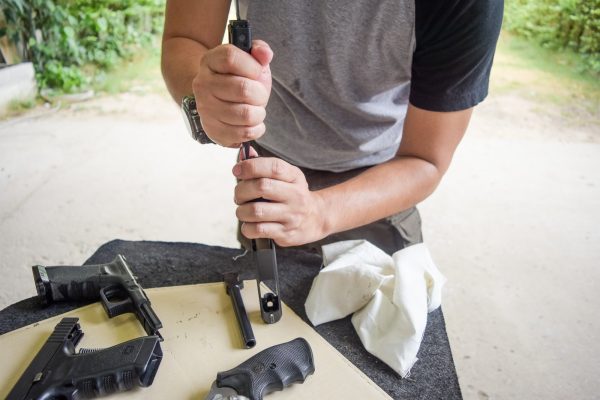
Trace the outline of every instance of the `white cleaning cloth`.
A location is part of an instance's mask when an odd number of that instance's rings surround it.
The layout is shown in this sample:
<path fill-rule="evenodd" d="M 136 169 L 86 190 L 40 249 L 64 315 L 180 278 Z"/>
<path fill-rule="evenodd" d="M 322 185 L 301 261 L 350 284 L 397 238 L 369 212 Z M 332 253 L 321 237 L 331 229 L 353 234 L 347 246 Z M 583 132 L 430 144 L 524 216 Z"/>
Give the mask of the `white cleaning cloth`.
<path fill-rule="evenodd" d="M 387 364 L 403 377 L 408 377 L 411 368 L 417 360 L 416 356 L 426 327 L 427 313 L 436 309 L 441 303 L 441 290 L 446 280 L 436 267 L 426 246 L 422 243 L 410 246 L 397 252 L 390 256 L 366 240 L 350 240 L 323 246 L 324 267 L 314 280 L 305 304 L 307 315 L 314 326 L 341 318 L 353 313 L 352 323 L 366 349 Z"/>

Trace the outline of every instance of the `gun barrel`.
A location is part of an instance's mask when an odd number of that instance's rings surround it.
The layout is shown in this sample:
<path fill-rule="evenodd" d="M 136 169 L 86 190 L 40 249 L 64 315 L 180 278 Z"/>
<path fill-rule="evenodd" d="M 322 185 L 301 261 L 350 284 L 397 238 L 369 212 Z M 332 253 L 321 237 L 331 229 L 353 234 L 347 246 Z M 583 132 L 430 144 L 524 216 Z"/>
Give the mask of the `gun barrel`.
<path fill-rule="evenodd" d="M 223 275 L 226 289 L 226 293 L 230 296 L 233 308 L 240 331 L 244 347 L 248 349 L 254 347 L 256 343 L 256 341 L 243 301 L 240 288 L 243 288 L 243 281 L 241 281 L 238 274 L 234 273 L 227 273 Z"/>

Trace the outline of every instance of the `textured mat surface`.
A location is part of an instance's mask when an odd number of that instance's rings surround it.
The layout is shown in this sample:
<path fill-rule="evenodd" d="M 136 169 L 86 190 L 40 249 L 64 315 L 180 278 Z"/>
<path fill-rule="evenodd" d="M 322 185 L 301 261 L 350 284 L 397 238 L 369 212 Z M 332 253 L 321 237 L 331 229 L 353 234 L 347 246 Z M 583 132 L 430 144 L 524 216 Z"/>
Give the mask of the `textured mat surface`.
<path fill-rule="evenodd" d="M 428 323 L 418 356 L 419 360 L 412 369 L 410 378 L 402 379 L 391 369 L 365 351 L 348 318 L 321 325 L 315 329 L 342 354 L 360 369 L 394 399 L 458 399 L 462 398 L 447 336 L 442 311 L 439 309 L 429 314 Z M 242 250 L 198 244 L 115 240 L 101 246 L 84 264 L 95 264 L 109 262 L 118 254 L 124 255 L 141 285 L 147 288 L 222 281 L 223 272 L 239 272 L 244 280 L 256 277 L 251 257 L 245 256 L 234 261 L 233 257 L 241 254 Z M 277 254 L 279 269 L 281 299 L 308 323 L 303 305 L 311 286 L 312 281 L 321 267 L 320 255 L 298 250 L 279 250 Z M 0 312 L 0 334 L 16 329 L 79 307 L 84 303 L 69 302 L 42 308 L 34 297 L 11 305 Z"/>

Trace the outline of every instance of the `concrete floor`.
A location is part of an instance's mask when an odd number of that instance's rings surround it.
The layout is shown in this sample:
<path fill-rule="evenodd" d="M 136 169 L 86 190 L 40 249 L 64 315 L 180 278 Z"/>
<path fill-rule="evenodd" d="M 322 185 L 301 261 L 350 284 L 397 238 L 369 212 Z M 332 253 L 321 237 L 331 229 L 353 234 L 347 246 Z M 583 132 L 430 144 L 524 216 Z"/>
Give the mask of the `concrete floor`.
<path fill-rule="evenodd" d="M 504 97 L 492 97 L 476 111 L 470 130 L 455 157 L 454 163 L 437 192 L 421 205 L 425 236 L 435 260 L 448 279 L 443 300 L 449 334 L 465 399 L 597 399 L 600 392 L 599 310 L 600 306 L 600 149 L 598 129 L 557 126 L 556 119 L 537 116 L 528 103 Z M 219 147 L 197 145 L 189 139 L 177 109 L 164 94 L 145 93 L 101 98 L 34 119 L 4 122 L 0 127 L 0 274 L 0 307 L 34 294 L 30 266 L 36 264 L 80 264 L 101 244 L 114 238 L 200 242 L 235 247 L 232 167 L 236 153 Z"/>

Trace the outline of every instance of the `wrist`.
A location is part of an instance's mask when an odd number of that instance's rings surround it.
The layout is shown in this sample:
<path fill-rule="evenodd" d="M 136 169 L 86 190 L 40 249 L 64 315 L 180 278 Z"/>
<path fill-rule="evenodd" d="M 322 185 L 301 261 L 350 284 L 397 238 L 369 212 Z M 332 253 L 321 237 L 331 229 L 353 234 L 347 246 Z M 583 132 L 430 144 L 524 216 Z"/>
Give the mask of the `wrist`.
<path fill-rule="evenodd" d="M 335 218 L 333 214 L 332 209 L 329 205 L 329 200 L 327 194 L 324 190 L 320 190 L 312 192 L 316 200 L 316 208 L 315 206 L 316 217 L 318 224 L 319 237 L 324 238 L 330 235 L 335 232 L 333 227 L 335 226 L 334 221 Z"/>

